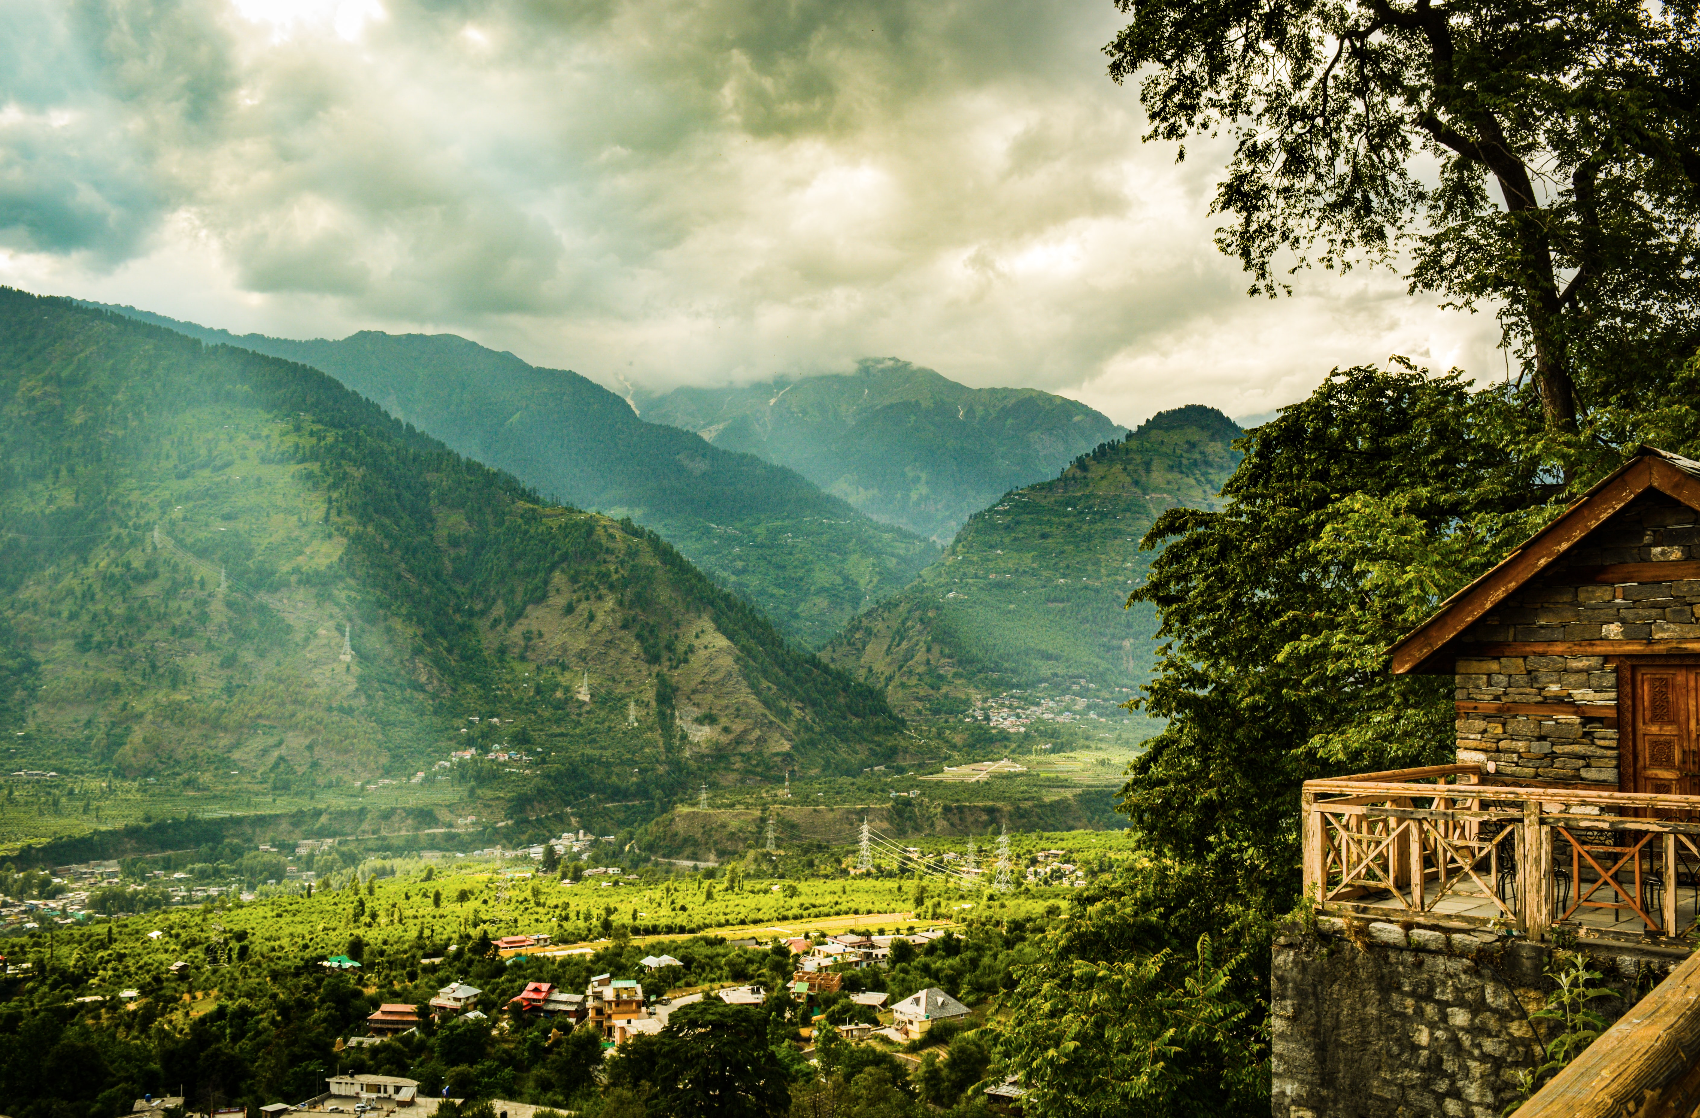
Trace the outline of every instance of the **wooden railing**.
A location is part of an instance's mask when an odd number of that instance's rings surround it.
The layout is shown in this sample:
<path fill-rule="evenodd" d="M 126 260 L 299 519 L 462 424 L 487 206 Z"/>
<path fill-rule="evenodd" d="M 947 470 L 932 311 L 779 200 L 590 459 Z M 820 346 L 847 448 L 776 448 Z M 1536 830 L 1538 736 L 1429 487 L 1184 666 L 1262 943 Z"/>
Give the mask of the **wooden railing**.
<path fill-rule="evenodd" d="M 1301 796 L 1305 890 L 1326 908 L 1403 919 L 1436 913 L 1448 899 L 1464 900 L 1481 911 L 1474 915 L 1446 912 L 1448 920 L 1504 926 L 1539 940 L 1553 927 L 1580 927 L 1585 913 L 1608 910 L 1635 926 L 1635 933 L 1674 936 L 1687 930 L 1694 914 L 1680 916 L 1679 890 L 1700 900 L 1700 797 L 1517 786 L 1474 765 L 1446 765 L 1305 782 Z"/>

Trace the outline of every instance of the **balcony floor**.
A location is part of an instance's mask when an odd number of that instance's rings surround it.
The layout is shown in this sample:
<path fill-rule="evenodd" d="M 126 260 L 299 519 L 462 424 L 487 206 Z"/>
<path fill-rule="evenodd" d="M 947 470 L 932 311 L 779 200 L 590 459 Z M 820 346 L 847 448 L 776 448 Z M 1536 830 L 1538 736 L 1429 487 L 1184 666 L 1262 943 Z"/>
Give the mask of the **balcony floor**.
<path fill-rule="evenodd" d="M 1489 920 L 1503 915 L 1487 894 L 1472 880 L 1452 883 L 1445 897 L 1435 901 L 1442 890 L 1438 882 L 1428 882 L 1425 888 L 1425 906 L 1430 916 L 1456 916 Z M 1646 928 L 1633 910 L 1580 907 L 1562 925 L 1640 936 Z M 1684 884 L 1677 888 L 1677 921 L 1679 930 L 1685 931 L 1695 925 L 1700 906 L 1697 900 L 1700 888 Z M 1382 892 L 1357 898 L 1354 903 L 1400 913 L 1407 911 L 1391 893 Z M 1615 900 L 1620 899 L 1609 886 L 1603 886 L 1594 892 L 1591 900 Z M 1593 883 L 1583 882 L 1584 891 Z M 1572 890 L 1569 901 L 1574 901 L 1575 894 Z M 1626 890 L 1633 887 L 1625 881 Z M 1659 912 L 1649 913 L 1657 918 Z"/>

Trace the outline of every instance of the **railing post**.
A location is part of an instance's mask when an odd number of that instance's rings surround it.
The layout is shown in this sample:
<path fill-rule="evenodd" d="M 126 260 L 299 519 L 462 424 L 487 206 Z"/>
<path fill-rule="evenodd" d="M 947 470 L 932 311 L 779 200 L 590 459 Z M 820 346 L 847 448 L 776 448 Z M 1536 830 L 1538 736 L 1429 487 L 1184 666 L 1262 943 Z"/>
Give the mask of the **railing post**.
<path fill-rule="evenodd" d="M 1674 937 L 1677 933 L 1676 924 L 1677 902 L 1677 835 L 1673 832 L 1668 832 L 1663 835 L 1664 858 L 1663 876 L 1664 886 L 1662 897 L 1662 912 L 1663 934 L 1668 937 Z"/>
<path fill-rule="evenodd" d="M 1301 834 L 1302 882 L 1304 894 L 1319 904 L 1325 899 L 1326 887 L 1323 871 L 1321 823 L 1315 810 L 1315 793 L 1301 790 Z"/>
<path fill-rule="evenodd" d="M 1547 889 L 1551 875 L 1549 851 L 1543 864 L 1544 831 L 1541 821 L 1541 803 L 1537 800 L 1526 798 L 1523 802 L 1523 820 L 1518 838 L 1518 864 L 1519 893 L 1518 918 L 1519 930 L 1532 940 L 1538 942 L 1543 937 L 1549 918 L 1550 907 L 1547 900 Z"/>
<path fill-rule="evenodd" d="M 1425 910 L 1426 886 L 1424 871 L 1424 820 L 1414 819 L 1410 821 L 1410 854 L 1412 901 L 1411 909 L 1419 914 Z"/>

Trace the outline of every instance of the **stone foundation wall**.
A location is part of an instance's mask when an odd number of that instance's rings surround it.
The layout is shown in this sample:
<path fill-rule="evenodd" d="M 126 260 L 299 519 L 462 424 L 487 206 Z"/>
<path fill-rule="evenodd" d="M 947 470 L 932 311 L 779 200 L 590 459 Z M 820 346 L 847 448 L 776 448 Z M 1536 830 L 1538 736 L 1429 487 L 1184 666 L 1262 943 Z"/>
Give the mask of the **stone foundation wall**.
<path fill-rule="evenodd" d="M 1272 963 L 1272 1113 L 1275 1118 L 1411 1118 L 1438 1114 L 1452 1118 L 1497 1118 L 1519 1095 L 1520 1076 L 1540 1063 L 1540 1039 L 1528 1015 L 1546 1002 L 1549 949 L 1485 932 L 1428 929 L 1324 917 L 1311 930 L 1291 926 L 1276 938 Z M 1590 1007 L 1612 1022 L 1686 956 L 1683 951 L 1585 943 L 1578 946 L 1621 998 L 1595 1000 Z"/>

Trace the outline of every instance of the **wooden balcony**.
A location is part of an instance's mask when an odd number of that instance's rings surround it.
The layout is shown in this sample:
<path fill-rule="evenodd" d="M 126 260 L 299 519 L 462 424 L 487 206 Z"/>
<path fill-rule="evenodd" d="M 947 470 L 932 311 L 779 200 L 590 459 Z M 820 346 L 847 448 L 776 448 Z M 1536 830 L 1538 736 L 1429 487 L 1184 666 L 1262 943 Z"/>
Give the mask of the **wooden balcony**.
<path fill-rule="evenodd" d="M 1301 793 L 1304 891 L 1326 910 L 1396 921 L 1432 921 L 1510 929 L 1539 942 L 1561 928 L 1583 937 L 1669 938 L 1694 928 L 1700 903 L 1700 797 L 1518 786 L 1512 779 L 1491 776 L 1476 765 L 1447 765 L 1305 782 Z"/>

